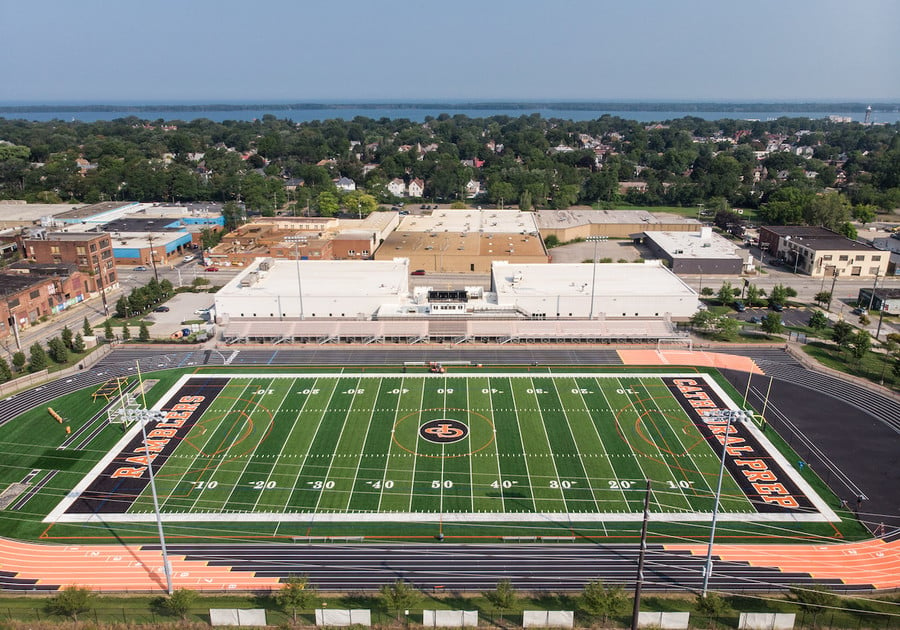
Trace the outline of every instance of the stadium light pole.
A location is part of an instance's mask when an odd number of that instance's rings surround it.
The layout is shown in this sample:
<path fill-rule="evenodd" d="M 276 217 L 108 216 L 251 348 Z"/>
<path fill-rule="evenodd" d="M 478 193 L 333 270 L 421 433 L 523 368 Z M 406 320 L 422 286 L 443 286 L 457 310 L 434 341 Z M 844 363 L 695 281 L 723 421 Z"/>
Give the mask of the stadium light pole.
<path fill-rule="evenodd" d="M 712 554 L 721 494 L 722 485 L 724 473 L 725 461 L 733 417 L 737 414 L 732 410 L 716 410 L 705 413 L 708 416 L 725 417 L 727 422 L 722 447 L 721 459 L 716 491 L 714 499 L 714 507 L 712 516 L 711 527 L 706 560 L 703 572 L 703 579 L 701 596 L 706 597 L 708 590 L 709 581 L 712 570 Z"/>
<path fill-rule="evenodd" d="M 300 270 L 299 247 L 299 241 L 295 241 L 295 260 L 297 272 L 298 295 L 300 310 L 300 320 L 304 319 L 304 315 L 303 300 L 302 296 L 303 292 L 302 287 Z"/>
<path fill-rule="evenodd" d="M 148 450 L 146 453 L 149 478 L 154 509 L 157 525 L 163 563 L 163 568 L 166 580 L 166 593 L 172 596 L 173 592 L 172 573 L 167 551 L 165 540 L 153 470 L 151 462 L 152 459 Z M 144 405 L 144 412 L 138 418 L 141 428 L 143 442 L 146 448 L 148 441 L 146 430 L 146 422 L 150 420 L 146 412 L 146 398 L 143 388 L 139 361 L 136 361 L 136 366 L 139 384 Z"/>
<path fill-rule="evenodd" d="M 591 300 L 589 314 L 589 319 L 592 320 L 594 313 L 595 287 L 597 263 L 597 244 L 601 241 L 607 240 L 607 237 L 601 236 L 591 236 L 584 239 L 588 242 L 594 242 L 593 257 L 592 261 L 593 263 L 591 289 Z"/>

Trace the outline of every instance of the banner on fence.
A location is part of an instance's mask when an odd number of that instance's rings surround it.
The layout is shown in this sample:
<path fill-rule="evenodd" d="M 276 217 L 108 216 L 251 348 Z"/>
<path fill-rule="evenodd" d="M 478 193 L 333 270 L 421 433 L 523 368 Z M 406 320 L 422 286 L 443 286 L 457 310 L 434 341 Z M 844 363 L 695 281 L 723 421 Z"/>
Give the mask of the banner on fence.
<path fill-rule="evenodd" d="M 265 609 L 210 609 L 210 621 L 212 626 L 266 626 L 266 613 Z"/>
<path fill-rule="evenodd" d="M 436 610 L 423 610 L 423 626 L 428 627 L 476 627 L 478 624 L 478 615 L 476 611 Z"/>
<path fill-rule="evenodd" d="M 371 612 L 367 609 L 315 609 L 316 626 L 344 627 L 353 625 L 366 626 L 371 626 Z"/>
<path fill-rule="evenodd" d="M 525 610 L 523 613 L 523 628 L 535 627 L 558 628 L 574 628 L 574 611 L 537 611 Z"/>
<path fill-rule="evenodd" d="M 738 630 L 791 630 L 795 622 L 795 613 L 740 613 Z"/>
<path fill-rule="evenodd" d="M 638 627 L 650 627 L 659 628 L 663 630 L 687 630 L 689 623 L 690 613 L 684 612 L 651 612 L 639 612 L 638 617 Z"/>

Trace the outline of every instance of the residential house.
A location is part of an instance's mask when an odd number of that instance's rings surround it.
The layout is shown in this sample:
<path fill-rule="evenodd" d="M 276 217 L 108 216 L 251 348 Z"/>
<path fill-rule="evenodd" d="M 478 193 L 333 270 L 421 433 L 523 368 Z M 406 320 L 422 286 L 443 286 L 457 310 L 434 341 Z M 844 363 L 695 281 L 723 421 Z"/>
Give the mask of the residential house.
<path fill-rule="evenodd" d="M 424 196 L 425 190 L 425 182 L 421 179 L 418 178 L 411 181 L 408 187 L 408 197 L 420 198 Z"/>
<path fill-rule="evenodd" d="M 387 185 L 387 189 L 393 196 L 398 197 L 406 196 L 407 192 L 407 187 L 405 183 L 402 179 L 398 178 L 393 178 Z"/>
<path fill-rule="evenodd" d="M 357 187 L 355 181 L 345 176 L 343 176 L 333 181 L 336 187 L 341 191 L 346 192 L 350 192 L 355 191 Z"/>

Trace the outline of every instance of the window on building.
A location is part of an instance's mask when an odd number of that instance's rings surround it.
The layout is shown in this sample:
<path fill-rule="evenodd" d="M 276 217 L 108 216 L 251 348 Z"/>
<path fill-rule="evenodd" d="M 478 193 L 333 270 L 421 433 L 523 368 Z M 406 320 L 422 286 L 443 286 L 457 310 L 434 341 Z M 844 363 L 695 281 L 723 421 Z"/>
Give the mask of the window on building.
<path fill-rule="evenodd" d="M 20 305 L 20 301 L 19 298 L 14 298 L 8 301 L 8 307 L 10 308 L 14 308 Z"/>
<path fill-rule="evenodd" d="M 840 255 L 839 257 L 839 261 L 847 261 L 849 260 L 849 256 L 847 255 Z"/>
<path fill-rule="evenodd" d="M 50 249 L 51 254 L 60 254 L 60 250 L 59 246 L 51 246 Z"/>
<path fill-rule="evenodd" d="M 355 250 L 348 250 L 348 255 L 352 256 L 356 254 Z"/>
<path fill-rule="evenodd" d="M 34 290 L 29 293 L 29 297 L 32 299 L 36 299 L 40 297 L 40 290 Z"/>
<path fill-rule="evenodd" d="M 861 274 L 861 269 L 863 269 L 859 266 L 853 266 L 851 270 L 851 275 L 854 276 L 860 276 Z"/>
<path fill-rule="evenodd" d="M 76 250 L 77 255 L 81 256 L 85 256 L 86 254 L 86 248 L 82 246 L 78 246 L 77 245 Z"/>
<path fill-rule="evenodd" d="M 831 261 L 832 259 L 832 255 L 828 254 L 829 255 L 823 255 L 822 259 L 825 261 Z"/>
<path fill-rule="evenodd" d="M 879 262 L 881 258 L 881 256 L 879 255 L 873 255 L 871 259 L 873 263 L 874 262 Z"/>
<path fill-rule="evenodd" d="M 856 255 L 855 257 L 855 261 L 860 262 L 865 260 L 865 256 L 863 255 Z"/>
<path fill-rule="evenodd" d="M 367 256 L 369 255 L 369 251 L 367 250 L 362 250 L 361 252 L 361 256 Z"/>
<path fill-rule="evenodd" d="M 108 275 L 108 281 L 110 282 L 114 282 L 116 281 L 116 277 L 115 272 L 110 272 Z"/>
<path fill-rule="evenodd" d="M 869 271 L 869 275 L 875 276 L 880 274 L 880 268 L 876 266 L 877 267 L 870 267 Z"/>

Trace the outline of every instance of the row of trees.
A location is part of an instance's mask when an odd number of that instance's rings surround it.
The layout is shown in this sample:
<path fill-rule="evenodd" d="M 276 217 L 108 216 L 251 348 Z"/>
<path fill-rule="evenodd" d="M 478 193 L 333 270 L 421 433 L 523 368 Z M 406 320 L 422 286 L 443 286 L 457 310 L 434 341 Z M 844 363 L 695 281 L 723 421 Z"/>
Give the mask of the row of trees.
<path fill-rule="evenodd" d="M 62 365 L 68 363 L 70 359 L 70 353 L 81 354 L 85 351 L 84 336 L 92 335 L 92 329 L 85 317 L 82 331 L 75 333 L 66 326 L 62 330 L 60 335 L 49 340 L 46 348 L 37 341 L 30 346 L 27 356 L 24 351 L 13 352 L 11 356 L 11 364 L 4 358 L 0 356 L 0 383 L 6 382 L 24 373 L 34 373 L 48 368 L 51 362 Z"/>
<path fill-rule="evenodd" d="M 592 121 L 547 120 L 538 116 L 472 118 L 462 115 L 437 117 L 422 124 L 404 119 L 367 119 L 317 121 L 298 124 L 269 115 L 258 121 L 217 123 L 203 119 L 176 123 L 177 130 L 131 118 L 87 123 L 54 121 L 43 123 L 0 119 L 0 138 L 13 144 L 0 146 L 0 198 L 25 198 L 32 201 L 98 201 L 115 199 L 148 201 L 241 200 L 252 212 L 269 212 L 292 201 L 305 208 L 317 206 L 321 193 L 336 194 L 332 180 L 341 175 L 352 178 L 379 202 L 393 201 L 385 186 L 393 178 L 423 178 L 428 199 L 460 199 L 469 179 L 483 180 L 487 189 L 486 202 L 534 207 L 564 208 L 577 203 L 621 203 L 692 206 L 701 203 L 764 208 L 767 222 L 817 221 L 825 209 L 830 224 L 834 201 L 814 202 L 818 193 L 831 186 L 841 186 L 840 205 L 867 216 L 868 209 L 900 207 L 900 143 L 897 126 L 867 126 L 801 119 L 755 122 L 727 120 L 713 122 L 687 117 L 656 127 L 607 115 Z M 793 146 L 811 147 L 812 159 L 787 151 L 773 153 L 760 163 L 755 152 L 765 149 L 773 134 L 785 134 Z M 621 198 L 618 183 L 637 178 L 648 185 Z M 587 136 L 602 140 L 604 156 L 599 164 L 593 148 L 580 140 Z M 286 177 L 304 179 L 304 186 L 293 192 L 283 186 Z M 82 156 L 97 167 L 83 173 L 75 161 Z"/>

